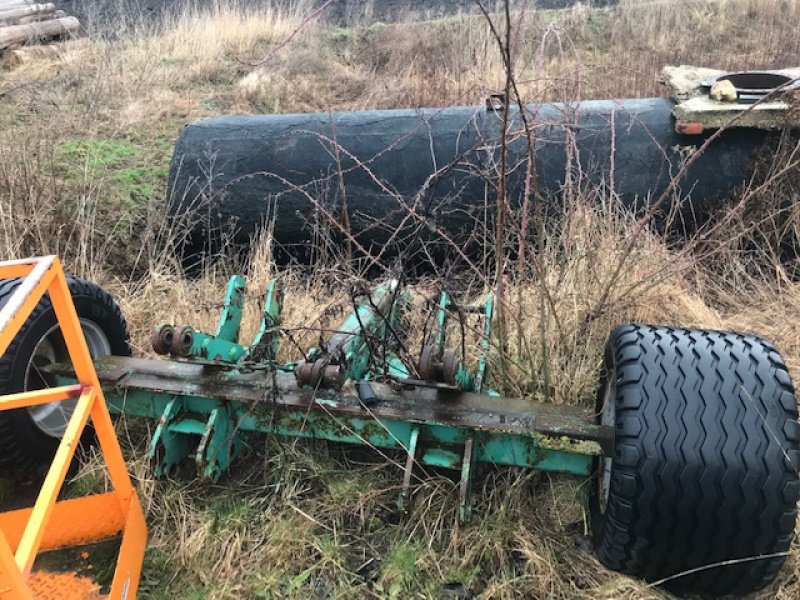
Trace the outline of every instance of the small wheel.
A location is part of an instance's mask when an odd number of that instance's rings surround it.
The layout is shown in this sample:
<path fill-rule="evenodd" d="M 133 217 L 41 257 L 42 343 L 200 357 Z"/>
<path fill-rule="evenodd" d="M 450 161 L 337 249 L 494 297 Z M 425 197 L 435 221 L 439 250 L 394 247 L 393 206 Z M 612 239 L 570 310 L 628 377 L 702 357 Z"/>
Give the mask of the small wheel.
<path fill-rule="evenodd" d="M 46 388 L 56 385 L 54 378 L 42 368 L 54 363 L 70 363 L 69 357 L 49 296 L 44 296 L 0 359 L 0 394 L 5 394 Z M 49 464 L 74 410 L 77 400 L 67 400 L 27 408 L 0 412 L 0 466 L 17 471 L 34 472 Z M 95 358 L 110 354 L 127 356 L 131 353 L 127 326 L 118 306 L 111 296 L 96 284 L 69 276 L 68 284 L 90 353 Z M 0 282 L 0 307 L 6 303 L 19 284 L 19 279 Z"/>
<path fill-rule="evenodd" d="M 153 349 L 157 354 L 162 355 L 168 354 L 175 338 L 175 328 L 171 325 L 162 323 L 155 326 L 151 333 L 151 345 Z"/>
<path fill-rule="evenodd" d="M 435 380 L 435 371 L 434 367 L 435 351 L 434 347 L 430 345 L 426 345 L 422 349 L 417 368 L 418 373 L 421 379 L 425 381 L 431 381 Z"/>
<path fill-rule="evenodd" d="M 657 581 L 676 591 L 720 595 L 730 593 L 743 594 L 764 587 L 776 577 L 793 537 L 800 493 L 800 427 L 793 385 L 781 356 L 769 342 L 755 336 L 732 333 L 634 325 L 624 325 L 612 332 L 606 348 L 604 372 L 597 401 L 598 420 L 615 428 L 614 455 L 597 461 L 590 503 L 594 547 L 599 560 L 609 568 L 650 581 Z"/>
<path fill-rule="evenodd" d="M 457 385 L 456 377 L 458 373 L 461 363 L 456 350 L 452 348 L 449 348 L 444 351 L 442 365 L 443 382 L 452 386 Z"/>
<path fill-rule="evenodd" d="M 173 356 L 184 357 L 188 357 L 190 353 L 193 341 L 194 333 L 194 329 L 188 325 L 184 325 L 175 329 L 172 338 L 169 351 Z"/>

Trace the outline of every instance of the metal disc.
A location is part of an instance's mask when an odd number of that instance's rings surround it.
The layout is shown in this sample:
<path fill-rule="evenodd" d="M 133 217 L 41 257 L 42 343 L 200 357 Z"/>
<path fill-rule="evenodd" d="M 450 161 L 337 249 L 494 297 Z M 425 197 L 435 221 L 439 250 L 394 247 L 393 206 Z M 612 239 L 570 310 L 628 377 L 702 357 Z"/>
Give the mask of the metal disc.
<path fill-rule="evenodd" d="M 434 359 L 435 353 L 434 347 L 430 345 L 425 345 L 422 350 L 417 368 L 420 378 L 426 381 L 434 381 L 435 379 Z"/>
<path fill-rule="evenodd" d="M 445 350 L 443 357 L 443 378 L 445 382 L 450 385 L 456 385 L 456 375 L 458 372 L 461 362 L 455 349 L 449 348 Z"/>

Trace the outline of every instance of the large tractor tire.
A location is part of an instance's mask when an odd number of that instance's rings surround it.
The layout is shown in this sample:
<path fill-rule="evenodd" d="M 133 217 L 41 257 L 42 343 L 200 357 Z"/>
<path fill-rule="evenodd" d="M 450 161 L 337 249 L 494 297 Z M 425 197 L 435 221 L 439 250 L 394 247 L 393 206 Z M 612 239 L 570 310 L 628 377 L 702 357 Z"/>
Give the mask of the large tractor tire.
<path fill-rule="evenodd" d="M 783 360 L 772 344 L 756 336 L 733 333 L 635 325 L 618 326 L 608 341 L 597 408 L 600 421 L 615 428 L 614 455 L 598 461 L 591 499 L 592 531 L 596 555 L 606 567 L 682 592 L 697 592 L 710 595 L 741 594 L 765 587 L 775 578 L 783 563 L 794 534 L 799 493 L 800 429 L 793 385 Z"/>
<path fill-rule="evenodd" d="M 55 386 L 54 378 L 41 368 L 49 363 L 70 363 L 70 361 L 49 295 L 45 295 L 24 324 L 0 360 L 0 394 L 6 394 Z M 33 407 L 0 412 L 0 467 L 16 472 L 37 473 L 50 463 L 77 401 L 67 400 Z M 111 296 L 97 285 L 74 277 L 68 277 L 68 285 L 90 352 L 94 358 L 105 355 L 130 355 L 129 335 L 126 323 L 117 304 Z M 6 303 L 19 284 L 20 280 L 0 281 L 0 308 Z"/>

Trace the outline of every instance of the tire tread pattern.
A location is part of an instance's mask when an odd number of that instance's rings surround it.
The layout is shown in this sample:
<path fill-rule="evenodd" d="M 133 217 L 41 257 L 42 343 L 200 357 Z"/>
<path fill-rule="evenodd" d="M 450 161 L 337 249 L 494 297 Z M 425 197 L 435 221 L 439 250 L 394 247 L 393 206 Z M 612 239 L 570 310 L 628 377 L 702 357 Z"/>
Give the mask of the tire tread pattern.
<path fill-rule="evenodd" d="M 770 342 L 755 336 L 736 333 L 635 325 L 618 326 L 609 339 L 606 361 L 612 360 L 616 374 L 616 425 L 610 490 L 605 514 L 594 518 L 595 549 L 599 559 L 608 567 L 652 582 L 700 569 L 666 582 L 672 589 L 710 594 L 742 593 L 764 587 L 777 576 L 793 537 L 800 493 L 800 425 L 792 380 L 780 355 Z M 711 568 L 704 567 L 724 561 L 779 554 L 771 557 Z"/>

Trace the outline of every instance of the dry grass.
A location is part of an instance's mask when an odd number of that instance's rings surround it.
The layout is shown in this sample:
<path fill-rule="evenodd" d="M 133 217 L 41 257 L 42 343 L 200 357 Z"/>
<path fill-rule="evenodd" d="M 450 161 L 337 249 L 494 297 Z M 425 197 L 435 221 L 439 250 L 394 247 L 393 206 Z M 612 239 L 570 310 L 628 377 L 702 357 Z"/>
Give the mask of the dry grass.
<path fill-rule="evenodd" d="M 186 279 L 164 243 L 163 199 L 170 148 L 181 126 L 197 117 L 228 112 L 275 112 L 474 103 L 502 84 L 503 72 L 484 20 L 465 16 L 435 22 L 335 29 L 312 23 L 262 69 L 254 71 L 242 61 L 258 58 L 296 29 L 304 6 L 246 11 L 223 2 L 210 13 L 179 15 L 156 28 L 130 18 L 116 38 L 94 37 L 88 49 L 66 48 L 61 60 L 28 64 L 0 75 L 0 246 L 5 257 L 57 252 L 74 272 L 96 280 L 115 292 L 130 323 L 136 353 L 147 353 L 149 328 L 159 319 L 211 327 L 226 279 L 234 269 L 245 269 L 255 290 L 277 275 L 287 287 L 286 324 L 327 326 L 337 315 L 327 307 L 349 301 L 341 274 L 275 271 L 267 237 L 258 240 L 246 264 L 230 260 L 210 264 L 198 278 Z M 259 439 L 226 481 L 201 489 L 191 479 L 154 482 L 141 455 L 147 424 L 124 422 L 121 431 L 148 514 L 151 536 L 143 583 L 144 598 L 439 597 L 442 582 L 460 582 L 486 598 L 661 598 L 666 593 L 601 568 L 586 548 L 585 481 L 509 470 L 490 471 L 476 492 L 475 520 L 468 526 L 457 525 L 455 483 L 443 475 L 419 482 L 411 518 L 397 519 L 393 507 L 401 476 L 394 461 L 320 444 Z M 613 324 L 634 320 L 756 331 L 773 339 L 785 354 L 796 380 L 800 375 L 800 287 L 776 252 L 794 230 L 777 228 L 772 220 L 783 199 L 798 197 L 785 176 L 764 189 L 742 193 L 736 218 L 705 242 L 678 246 L 649 232 L 633 240 L 634 220 L 588 194 L 572 198 L 565 218 L 546 232 L 534 264 L 508 281 L 509 321 L 506 364 L 495 364 L 493 385 L 508 393 L 565 403 L 591 402 L 605 336 Z M 679 2 L 622 2 L 612 10 L 527 13 L 516 31 L 517 76 L 530 100 L 660 95 L 657 73 L 665 63 L 696 63 L 727 68 L 779 67 L 800 62 L 800 2 L 793 0 L 690 0 Z M 800 595 L 800 548 L 797 541 L 778 581 L 758 597 L 794 599 Z M 631 254 L 599 312 L 597 300 L 614 276 L 622 248 L 631 243 Z M 543 319 L 536 273 L 543 272 L 552 305 Z M 91 486 L 101 482 L 96 463 L 89 463 L 77 478 Z M 478 297 L 488 283 L 480 278 L 462 286 L 466 297 Z M 433 295 L 434 280 L 416 284 L 420 294 Z M 258 310 L 250 307 L 245 330 L 252 333 Z M 297 335 L 303 347 L 315 343 L 314 332 Z M 536 385 L 547 367 L 552 387 Z M 296 355 L 285 342 L 282 359 Z"/>

